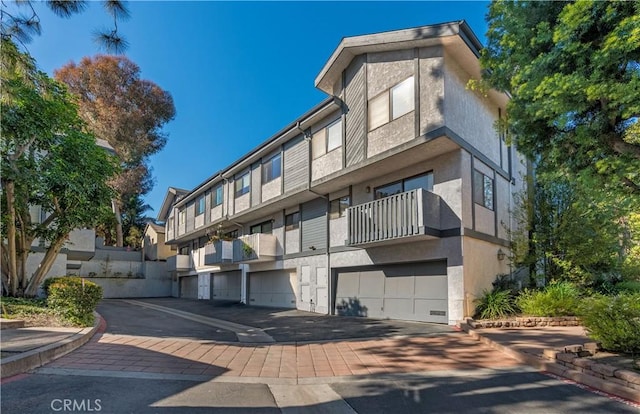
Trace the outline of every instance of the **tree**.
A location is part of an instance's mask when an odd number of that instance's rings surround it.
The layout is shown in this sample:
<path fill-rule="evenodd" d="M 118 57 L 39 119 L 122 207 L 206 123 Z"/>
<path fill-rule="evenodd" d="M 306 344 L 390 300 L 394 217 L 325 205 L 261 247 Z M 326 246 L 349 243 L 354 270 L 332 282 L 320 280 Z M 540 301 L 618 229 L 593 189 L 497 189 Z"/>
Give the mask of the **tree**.
<path fill-rule="evenodd" d="M 34 0 L 21 0 L 16 2 L 2 1 L 0 9 L 0 32 L 3 39 L 10 39 L 23 45 L 30 42 L 34 35 L 41 35 L 40 19 L 34 8 Z M 113 28 L 109 30 L 96 31 L 94 40 L 108 52 L 121 53 L 127 48 L 127 41 L 118 34 L 118 20 L 123 20 L 129 18 L 129 13 L 123 2 L 119 0 L 109 0 L 102 2 L 107 14 L 113 18 Z M 48 0 L 44 3 L 59 17 L 66 18 L 82 12 L 86 9 L 88 2 L 84 0 Z M 27 10 L 27 15 L 23 14 L 21 10 Z"/>
<path fill-rule="evenodd" d="M 560 167 L 570 174 L 590 180 L 593 175 L 602 176 L 607 182 L 640 195 L 640 74 L 640 2 L 604 2 L 594 1 L 548 2 L 493 1 L 488 12 L 488 44 L 481 57 L 485 80 L 489 86 L 510 94 L 507 125 L 520 149 L 536 161 L 538 172 L 553 171 Z"/>
<path fill-rule="evenodd" d="M 10 294 L 34 295 L 73 229 L 92 226 L 114 194 L 107 182 L 116 171 L 116 166 L 106 151 L 96 145 L 95 137 L 87 132 L 65 87 L 36 69 L 35 62 L 25 53 L 21 53 L 9 39 L 2 39 L 1 56 L 1 72 L 2 90 L 0 101 L 3 117 L 1 125 L 2 139 L 0 146 L 2 199 L 1 225 L 2 231 L 2 279 Z M 44 257 L 33 275 L 27 274 L 27 259 L 34 241 L 39 238 L 44 241 L 45 249 Z M 31 220 L 30 206 L 39 206 L 48 214 L 42 222 Z"/>
<path fill-rule="evenodd" d="M 171 95 L 152 82 L 140 79 L 140 68 L 124 56 L 98 56 L 92 58 L 85 56 L 78 65 L 72 62 L 55 72 L 56 79 L 65 83 L 77 98 L 81 116 L 95 135 L 109 143 L 113 148 L 122 165 L 122 172 L 112 181 L 118 195 L 114 203 L 114 212 L 116 219 L 116 244 L 122 247 L 124 234 L 122 227 L 122 205 L 131 197 L 145 194 L 153 187 L 147 161 L 149 156 L 161 150 L 167 141 L 161 127 L 175 116 L 175 109 Z"/>

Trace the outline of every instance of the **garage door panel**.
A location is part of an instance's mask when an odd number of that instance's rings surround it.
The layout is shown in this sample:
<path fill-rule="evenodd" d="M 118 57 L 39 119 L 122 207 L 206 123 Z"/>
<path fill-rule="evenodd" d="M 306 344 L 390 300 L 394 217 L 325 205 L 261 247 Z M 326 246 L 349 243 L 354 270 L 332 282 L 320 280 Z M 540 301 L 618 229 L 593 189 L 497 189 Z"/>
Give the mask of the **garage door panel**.
<path fill-rule="evenodd" d="M 350 315 L 447 323 L 447 287 L 446 260 L 441 262 L 417 263 L 393 265 L 382 265 L 374 269 L 368 268 L 360 271 L 354 270 L 338 273 L 336 292 L 336 310 L 339 315 Z"/>
<path fill-rule="evenodd" d="M 198 297 L 198 276 L 197 275 L 193 276 L 185 276 L 180 278 L 180 298 L 197 299 Z"/>
<path fill-rule="evenodd" d="M 249 303 L 257 306 L 280 307 L 295 308 L 295 294 L 297 277 L 295 272 L 288 270 L 280 270 L 276 271 L 255 272 L 249 274 Z"/>
<path fill-rule="evenodd" d="M 405 297 L 408 295 L 413 295 L 414 288 L 414 284 L 415 276 L 405 276 L 403 277 L 387 277 L 384 284 L 384 291 L 385 297 Z"/>
<path fill-rule="evenodd" d="M 447 300 L 427 299 L 416 299 L 415 302 L 416 315 L 424 315 L 425 319 L 420 320 L 426 320 L 438 323 L 448 323 L 447 310 Z"/>
<path fill-rule="evenodd" d="M 212 295 L 213 300 L 240 301 L 241 297 L 241 272 L 237 271 L 237 272 L 218 273 L 213 274 Z"/>
<path fill-rule="evenodd" d="M 414 313 L 414 300 L 411 298 L 407 298 L 403 299 L 399 298 L 384 298 L 384 312 L 391 318 L 401 318 L 406 319 L 412 317 Z"/>
<path fill-rule="evenodd" d="M 359 293 L 364 296 L 373 297 L 378 297 L 384 295 L 384 272 L 380 271 L 367 271 L 363 272 L 360 272 L 360 280 Z"/>
<path fill-rule="evenodd" d="M 429 299 L 441 298 L 446 297 L 448 287 L 447 286 L 447 277 L 443 275 L 438 276 L 419 276 L 415 278 L 415 297 Z"/>

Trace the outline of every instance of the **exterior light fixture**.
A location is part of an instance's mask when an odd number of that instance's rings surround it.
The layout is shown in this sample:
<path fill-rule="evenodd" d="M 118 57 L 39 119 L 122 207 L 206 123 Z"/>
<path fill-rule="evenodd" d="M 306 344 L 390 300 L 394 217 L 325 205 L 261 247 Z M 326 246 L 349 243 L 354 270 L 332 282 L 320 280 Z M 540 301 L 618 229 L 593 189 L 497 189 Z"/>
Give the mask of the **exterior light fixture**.
<path fill-rule="evenodd" d="M 497 259 L 500 261 L 504 260 L 506 255 L 502 249 L 499 249 L 497 253 Z"/>

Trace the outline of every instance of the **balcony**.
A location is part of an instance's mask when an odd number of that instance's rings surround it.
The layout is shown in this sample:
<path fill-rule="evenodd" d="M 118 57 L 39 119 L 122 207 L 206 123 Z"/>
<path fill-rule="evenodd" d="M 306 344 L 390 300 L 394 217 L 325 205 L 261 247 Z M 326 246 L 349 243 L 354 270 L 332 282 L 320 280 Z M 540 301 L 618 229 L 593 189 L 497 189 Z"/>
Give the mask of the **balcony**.
<path fill-rule="evenodd" d="M 89 260 L 95 255 L 96 238 L 94 229 L 76 229 L 69 234 L 69 238 L 64 247 L 68 249 L 67 258 L 71 260 Z"/>
<path fill-rule="evenodd" d="M 347 208 L 348 226 L 348 233 L 347 246 L 365 247 L 382 244 L 389 244 L 421 239 L 438 238 L 440 234 L 440 208 L 441 200 L 439 196 L 431 192 L 421 189 L 417 189 Z"/>
<path fill-rule="evenodd" d="M 258 262 L 271 261 L 275 260 L 276 252 L 276 237 L 271 234 L 258 233 L 240 237 L 240 238 L 233 241 L 233 261 L 237 263 L 250 262 Z"/>
<path fill-rule="evenodd" d="M 178 255 L 171 256 L 167 258 L 167 271 L 187 271 L 191 269 L 191 259 L 189 255 L 185 255 L 177 254 Z"/>
<path fill-rule="evenodd" d="M 233 241 L 218 240 L 210 244 L 204 246 L 204 265 L 218 265 L 233 262 Z"/>

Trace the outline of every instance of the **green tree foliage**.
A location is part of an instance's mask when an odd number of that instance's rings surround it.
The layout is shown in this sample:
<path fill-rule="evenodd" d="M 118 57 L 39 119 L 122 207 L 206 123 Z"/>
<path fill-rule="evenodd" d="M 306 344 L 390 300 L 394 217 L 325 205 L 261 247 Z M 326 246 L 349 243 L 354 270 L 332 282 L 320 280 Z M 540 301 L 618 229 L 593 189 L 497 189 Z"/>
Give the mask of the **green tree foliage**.
<path fill-rule="evenodd" d="M 39 17 L 34 6 L 37 2 L 30 0 L 19 0 L 13 1 L 3 0 L 0 5 L 0 32 L 3 39 L 10 39 L 16 43 L 22 44 L 29 43 L 35 35 L 40 35 L 42 30 Z M 128 47 L 126 40 L 118 33 L 118 21 L 129 18 L 129 11 L 121 0 L 108 0 L 102 2 L 106 12 L 113 20 L 113 28 L 109 30 L 100 30 L 95 32 L 95 41 L 108 52 L 121 53 Z M 59 17 L 68 18 L 85 10 L 89 2 L 84 0 L 48 0 L 43 3 Z"/>
<path fill-rule="evenodd" d="M 1 223 L 2 227 L 2 278 L 4 287 L 13 295 L 21 294 L 34 295 L 72 230 L 94 225 L 114 193 L 107 182 L 116 172 L 116 165 L 108 154 L 96 144 L 94 136 L 88 133 L 65 87 L 38 70 L 34 62 L 27 54 L 20 52 L 12 42 L 4 38 L 1 49 L 1 75 L 2 89 L 0 99 L 2 116 L 0 150 L 2 159 L 0 183 L 2 187 Z M 36 239 L 44 241 L 45 253 L 34 275 L 26 274 L 27 258 Z M 39 206 L 47 214 L 43 221 L 31 219 L 31 206 Z"/>
<path fill-rule="evenodd" d="M 484 79 L 490 86 L 510 94 L 512 98 L 507 107 L 509 128 L 519 148 L 536 161 L 538 172 L 563 170 L 579 179 L 600 176 L 608 183 L 640 194 L 640 52 L 640 2 L 606 1 L 580 1 L 567 2 L 493 1 L 488 16 L 488 45 L 481 56 L 481 65 L 486 69 Z"/>
<path fill-rule="evenodd" d="M 175 109 L 171 95 L 151 81 L 140 79 L 140 68 L 124 56 L 113 57 L 100 55 L 93 58 L 84 57 L 78 65 L 72 62 L 55 72 L 55 78 L 69 86 L 70 91 L 76 96 L 81 116 L 95 135 L 109 143 L 113 148 L 122 165 L 122 172 L 112 181 L 118 195 L 114 203 L 114 211 L 116 218 L 116 245 L 122 246 L 127 231 L 123 231 L 124 210 L 132 211 L 127 204 L 150 191 L 152 184 L 151 174 L 148 165 L 148 157 L 160 151 L 166 143 L 166 136 L 161 128 L 175 116 Z"/>

